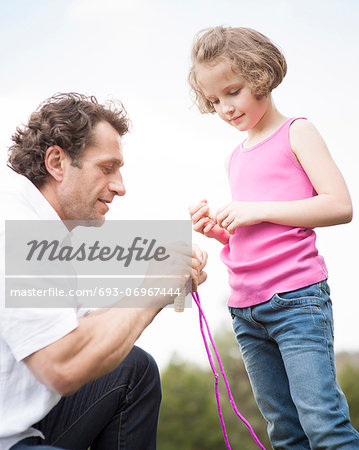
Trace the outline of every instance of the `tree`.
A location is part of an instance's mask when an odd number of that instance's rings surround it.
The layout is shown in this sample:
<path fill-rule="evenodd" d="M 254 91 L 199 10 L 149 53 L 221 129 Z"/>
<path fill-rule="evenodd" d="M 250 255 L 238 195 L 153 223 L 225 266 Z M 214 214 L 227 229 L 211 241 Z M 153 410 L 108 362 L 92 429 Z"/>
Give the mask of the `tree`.
<path fill-rule="evenodd" d="M 230 388 L 238 410 L 250 423 L 260 441 L 267 449 L 271 448 L 267 433 L 267 428 L 266 423 L 259 410 L 254 398 L 246 370 L 240 352 L 238 344 L 232 332 L 232 331 L 215 336 L 215 341 L 229 382 Z M 240 420 L 233 410 L 229 402 L 227 391 L 224 382 L 220 386 L 220 390 L 221 396 L 228 434 L 233 449 L 248 450 L 258 448 L 250 434 L 248 429 Z"/>
<path fill-rule="evenodd" d="M 185 363 L 178 363 L 172 361 L 162 375 L 163 400 L 160 415 L 158 450 L 219 450 L 223 444 L 223 440 L 219 426 L 215 399 L 213 393 L 213 383 L 209 372 L 196 366 Z"/>
<path fill-rule="evenodd" d="M 217 411 L 214 386 L 214 377 L 209 368 L 204 369 L 194 364 L 190 364 L 174 358 L 162 374 L 163 400 L 160 415 L 158 441 L 158 450 L 216 450 L 225 449 L 225 444 Z M 240 353 L 238 345 L 231 331 L 215 335 L 215 341 L 225 369 L 233 396 L 239 411 L 249 421 L 260 440 L 267 450 L 271 448 L 267 435 L 265 422 L 256 405 Z M 359 361 L 358 355 L 337 355 L 338 363 L 338 377 L 349 404 L 353 426 L 358 429 L 359 425 Z M 220 377 L 220 396 L 223 414 L 230 443 L 233 450 L 253 450 L 258 449 L 247 428 L 240 420 L 232 409 L 225 386 L 218 367 L 217 371 Z"/>
<path fill-rule="evenodd" d="M 217 410 L 215 395 L 213 373 L 208 369 L 203 369 L 194 364 L 184 363 L 173 359 L 162 375 L 163 400 L 160 415 L 158 445 L 158 450 L 216 450 L 225 449 L 225 442 L 223 437 Z M 256 405 L 238 347 L 232 332 L 228 332 L 215 338 L 237 407 L 240 411 L 251 424 L 260 440 L 267 449 L 271 448 L 267 436 L 265 422 Z M 253 450 L 258 448 L 251 436 L 247 428 L 240 420 L 232 409 L 228 397 L 224 382 L 221 378 L 219 369 L 216 369 L 220 376 L 220 396 L 223 414 L 229 439 L 232 449 Z"/>
<path fill-rule="evenodd" d="M 351 424 L 359 431 L 359 386 L 358 382 L 359 378 L 359 368 L 355 366 L 354 361 L 354 357 L 352 360 L 347 357 L 340 371 L 338 377 L 341 387 L 346 396 L 349 405 L 351 420 Z"/>

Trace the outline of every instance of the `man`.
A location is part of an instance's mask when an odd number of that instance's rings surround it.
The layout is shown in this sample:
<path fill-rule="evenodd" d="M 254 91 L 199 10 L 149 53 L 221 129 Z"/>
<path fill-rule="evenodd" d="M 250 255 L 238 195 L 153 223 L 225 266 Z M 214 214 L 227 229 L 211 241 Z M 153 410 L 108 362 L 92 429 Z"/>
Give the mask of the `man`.
<path fill-rule="evenodd" d="M 120 448 L 145 450 L 156 448 L 156 431 L 161 394 L 158 369 L 151 356 L 133 344 L 162 308 L 154 304 L 147 308 L 111 308 L 88 312 L 73 308 L 49 308 L 27 309 L 5 308 L 3 298 L 0 316 L 0 450 L 14 450 L 58 448 L 83 449 L 91 448 L 108 450 Z M 125 189 L 121 174 L 123 159 L 121 138 L 128 130 L 129 123 L 122 105 L 108 107 L 98 104 L 94 97 L 88 98 L 78 94 L 60 94 L 47 100 L 31 116 L 28 124 L 14 135 L 8 163 L 10 167 L 0 189 L 2 208 L 7 219 L 60 219 L 64 221 L 92 220 L 103 222 L 114 196 L 124 196 Z M 206 255 L 196 249 L 189 264 L 193 267 L 191 274 L 195 287 L 205 280 Z M 173 302 L 172 297 L 168 296 L 160 300 L 165 303 Z M 4 246 L 4 233 L 2 229 L 0 245 Z"/>

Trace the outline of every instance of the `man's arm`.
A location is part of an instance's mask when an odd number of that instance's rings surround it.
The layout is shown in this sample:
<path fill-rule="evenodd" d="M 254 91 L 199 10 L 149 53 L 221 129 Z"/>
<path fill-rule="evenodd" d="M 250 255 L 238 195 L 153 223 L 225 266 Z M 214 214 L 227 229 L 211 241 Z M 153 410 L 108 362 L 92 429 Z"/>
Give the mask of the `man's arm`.
<path fill-rule="evenodd" d="M 27 357 L 23 360 L 37 379 L 51 389 L 64 396 L 72 394 L 85 384 L 112 371 L 125 358 L 144 329 L 150 324 L 161 308 L 112 308 L 104 310 L 95 311 L 80 319 L 78 327 L 64 337 Z"/>
<path fill-rule="evenodd" d="M 55 342 L 35 352 L 24 359 L 25 363 L 37 379 L 51 389 L 63 396 L 70 395 L 89 382 L 110 372 L 126 357 L 145 328 L 149 325 L 165 304 L 173 303 L 174 297 L 169 295 L 166 297 L 162 296 L 158 299 L 152 297 L 148 299 L 149 307 L 137 308 L 111 308 L 95 311 L 79 319 L 79 326 L 71 332 Z M 192 254 L 192 269 L 191 273 L 193 289 L 197 289 L 198 285 L 205 281 L 207 276 L 203 269 L 207 260 L 207 254 L 199 249 L 194 247 Z M 126 299 L 131 305 L 131 298 Z"/>

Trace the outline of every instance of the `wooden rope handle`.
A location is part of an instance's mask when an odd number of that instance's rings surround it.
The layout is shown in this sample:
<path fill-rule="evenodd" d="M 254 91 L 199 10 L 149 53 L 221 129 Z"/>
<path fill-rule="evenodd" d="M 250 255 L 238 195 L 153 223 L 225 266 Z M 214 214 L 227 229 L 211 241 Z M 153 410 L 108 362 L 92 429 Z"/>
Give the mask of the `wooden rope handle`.
<path fill-rule="evenodd" d="M 176 298 L 175 297 L 174 304 L 174 308 L 175 312 L 184 312 L 185 304 L 185 299 L 188 293 L 194 290 L 191 279 L 186 282 L 186 286 L 184 288 Z"/>
<path fill-rule="evenodd" d="M 174 305 L 175 312 L 184 312 L 185 304 L 186 293 L 187 289 L 186 288 L 182 290 L 179 295 L 175 298 Z"/>

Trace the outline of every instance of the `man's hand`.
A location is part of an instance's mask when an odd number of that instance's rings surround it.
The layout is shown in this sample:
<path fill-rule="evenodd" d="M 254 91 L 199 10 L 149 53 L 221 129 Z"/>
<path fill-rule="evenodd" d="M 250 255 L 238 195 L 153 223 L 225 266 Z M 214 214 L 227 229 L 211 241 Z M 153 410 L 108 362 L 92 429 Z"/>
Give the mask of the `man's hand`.
<path fill-rule="evenodd" d="M 207 262 L 208 256 L 207 252 L 202 250 L 195 244 L 193 244 L 192 249 L 192 290 L 196 292 L 198 285 L 202 284 L 207 278 L 207 273 L 203 270 Z"/>
<path fill-rule="evenodd" d="M 161 267 L 156 263 L 152 263 L 152 270 L 158 274 L 159 266 L 165 270 L 161 272 L 161 277 L 151 275 L 151 269 L 147 274 L 145 279 L 143 285 L 152 288 L 156 287 L 165 288 L 168 292 L 178 290 L 181 292 L 185 289 L 189 278 L 192 280 L 192 290 L 196 291 L 198 286 L 206 280 L 207 276 L 206 272 L 203 270 L 207 262 L 208 257 L 207 252 L 203 251 L 196 244 L 192 244 L 192 248 L 186 244 L 177 243 L 167 247 L 167 250 L 171 256 Z M 154 297 L 147 299 L 146 307 L 163 307 L 174 302 L 175 296 L 171 295 L 167 296 L 160 295 L 159 297 Z"/>

